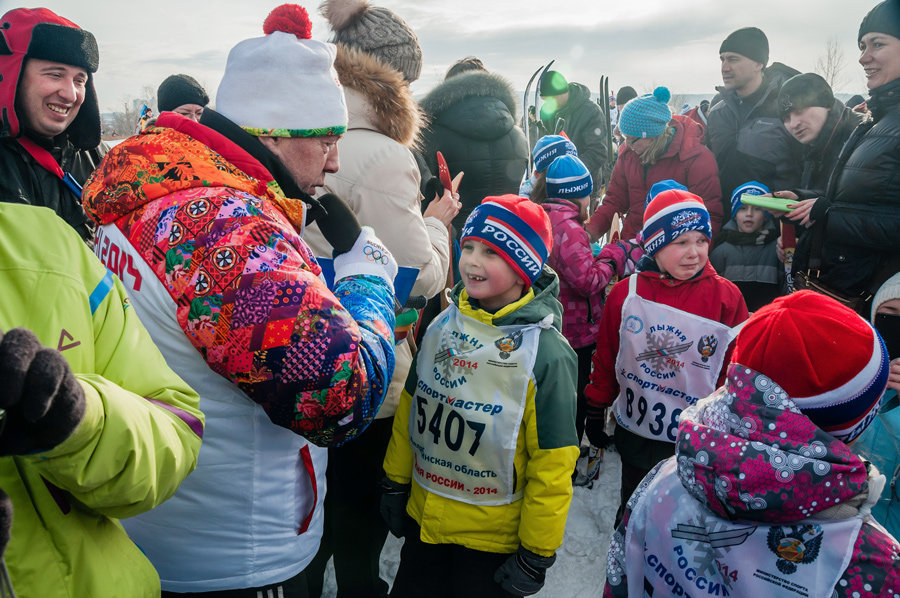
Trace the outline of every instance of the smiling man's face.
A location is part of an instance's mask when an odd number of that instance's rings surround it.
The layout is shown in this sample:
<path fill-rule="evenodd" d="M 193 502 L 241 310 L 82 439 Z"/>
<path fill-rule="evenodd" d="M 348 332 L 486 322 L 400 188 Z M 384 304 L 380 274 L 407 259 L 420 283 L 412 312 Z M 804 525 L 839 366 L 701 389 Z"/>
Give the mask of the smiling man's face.
<path fill-rule="evenodd" d="M 45 137 L 53 137 L 65 131 L 76 117 L 85 97 L 89 74 L 83 68 L 34 58 L 27 60 L 17 91 L 18 106 L 22 111 L 21 120 L 26 127 Z"/>

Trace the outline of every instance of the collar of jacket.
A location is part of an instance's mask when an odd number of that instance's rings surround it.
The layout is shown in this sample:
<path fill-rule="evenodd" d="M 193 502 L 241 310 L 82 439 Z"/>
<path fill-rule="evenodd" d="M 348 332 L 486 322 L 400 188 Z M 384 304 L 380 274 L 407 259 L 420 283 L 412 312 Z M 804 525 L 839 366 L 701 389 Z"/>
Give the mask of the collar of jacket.
<path fill-rule="evenodd" d="M 553 327 L 561 331 L 561 326 L 563 309 L 557 298 L 559 291 L 559 280 L 557 274 L 546 264 L 537 280 L 523 297 L 492 314 L 478 307 L 477 302 L 469 299 L 462 282 L 457 283 L 451 292 L 450 298 L 459 308 L 461 312 L 482 322 L 493 326 L 533 324 L 541 321 L 549 314 L 553 314 Z"/>
<path fill-rule="evenodd" d="M 872 114 L 874 120 L 878 121 L 888 112 L 896 108 L 900 103 L 900 77 L 877 88 L 871 90 L 869 99 L 867 105 Z"/>
<path fill-rule="evenodd" d="M 230 162 L 258 180 L 275 181 L 284 195 L 289 198 L 303 201 L 307 206 L 306 225 L 325 213 L 321 204 L 298 186 L 287 169 L 276 156 L 255 137 L 222 115 L 207 107 L 203 111 L 199 124 L 209 128 L 230 143 L 226 146 L 229 151 L 227 155 L 220 151 Z M 219 151 L 223 141 L 217 136 L 207 136 L 199 127 L 195 128 L 185 123 L 180 123 L 180 127 L 191 127 L 193 137 Z M 161 116 L 157 123 L 160 127 L 172 125 L 159 122 L 166 117 Z M 189 119 L 180 119 L 179 121 L 189 121 Z"/>
<path fill-rule="evenodd" d="M 807 155 L 814 156 L 823 154 L 832 141 L 841 124 L 845 119 L 849 119 L 851 110 L 847 107 L 839 100 L 835 99 L 833 106 L 829 111 L 828 115 L 820 133 L 806 148 Z"/>
<path fill-rule="evenodd" d="M 337 54 L 334 66 L 341 84 L 345 88 L 346 96 L 349 118 L 348 130 L 359 128 L 372 129 L 408 147 L 417 147 L 423 122 L 419 107 L 401 73 L 368 53 L 342 44 L 337 44 Z"/>

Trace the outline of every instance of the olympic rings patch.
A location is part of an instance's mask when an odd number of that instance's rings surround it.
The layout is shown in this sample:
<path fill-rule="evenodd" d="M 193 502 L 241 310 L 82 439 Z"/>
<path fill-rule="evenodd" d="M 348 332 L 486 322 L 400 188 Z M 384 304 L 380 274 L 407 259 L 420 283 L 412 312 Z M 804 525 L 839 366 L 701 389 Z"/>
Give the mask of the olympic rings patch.
<path fill-rule="evenodd" d="M 380 248 L 367 244 L 364 248 L 364 254 L 369 261 L 386 265 L 388 264 L 388 260 L 386 255 L 382 252 Z"/>

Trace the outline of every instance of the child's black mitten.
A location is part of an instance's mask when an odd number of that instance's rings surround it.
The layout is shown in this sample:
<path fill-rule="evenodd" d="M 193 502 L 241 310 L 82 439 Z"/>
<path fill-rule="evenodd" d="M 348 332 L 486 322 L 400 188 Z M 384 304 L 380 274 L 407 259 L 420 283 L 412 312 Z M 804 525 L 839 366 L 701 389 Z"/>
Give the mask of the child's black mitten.
<path fill-rule="evenodd" d="M 496 570 L 494 580 L 507 592 L 515 596 L 527 596 L 537 593 L 544 585 L 546 570 L 555 562 L 556 556 L 545 557 L 532 552 L 520 546 L 515 554 L 511 555 L 507 561 Z"/>
<path fill-rule="evenodd" d="M 19 455 L 53 448 L 67 438 L 75 429 L 82 419 L 85 411 L 85 399 L 84 392 L 65 359 L 58 351 L 41 345 L 34 333 L 24 328 L 17 328 L 0 335 L 0 408 L 6 409 L 6 422 L 0 438 L 0 455 Z"/>
<path fill-rule="evenodd" d="M 388 525 L 388 527 L 392 534 L 398 538 L 403 537 L 406 517 L 406 506 L 408 501 L 411 484 L 403 484 L 395 482 L 384 476 L 380 485 L 380 512 L 382 517 Z"/>

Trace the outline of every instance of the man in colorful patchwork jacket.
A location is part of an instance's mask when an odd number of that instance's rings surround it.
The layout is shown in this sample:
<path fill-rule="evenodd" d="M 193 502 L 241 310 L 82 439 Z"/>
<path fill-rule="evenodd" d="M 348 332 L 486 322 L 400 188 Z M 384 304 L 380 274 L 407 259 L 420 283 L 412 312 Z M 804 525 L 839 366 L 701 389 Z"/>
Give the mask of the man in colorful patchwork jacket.
<path fill-rule="evenodd" d="M 169 368 L 130 305 L 123 285 L 95 257 L 65 222 L 47 208 L 0 202 L 0 363 L 0 406 L 5 412 L 0 431 L 0 487 L 10 496 L 12 507 L 11 539 L 3 557 L 16 595 L 49 598 L 113 595 L 128 598 L 158 597 L 161 583 L 153 566 L 123 531 L 116 519 L 146 512 L 169 498 L 196 465 L 204 427 L 196 393 Z"/>
<path fill-rule="evenodd" d="M 397 264 L 369 229 L 362 230 L 346 203 L 331 195 L 316 201 L 310 196 L 338 166 L 337 142 L 348 124 L 344 96 L 333 67 L 335 46 L 311 40 L 307 11 L 296 5 L 282 5 L 265 20 L 263 37 L 245 40 L 231 50 L 216 100 L 216 110 L 205 109 L 200 123 L 166 112 L 147 130 L 112 149 L 85 188 L 85 209 L 99 224 L 95 253 L 122 276 L 137 310 L 169 362 L 199 393 L 208 424 L 197 470 L 160 510 L 126 521 L 125 528 L 159 570 L 164 596 L 226 592 L 228 596 L 306 596 L 305 569 L 317 551 L 321 536 L 327 447 L 355 438 L 370 423 L 382 401 L 393 371 L 394 279 Z M 316 220 L 335 252 L 333 290 L 320 279 L 321 270 L 301 236 L 304 223 L 323 208 L 329 212 Z"/>

